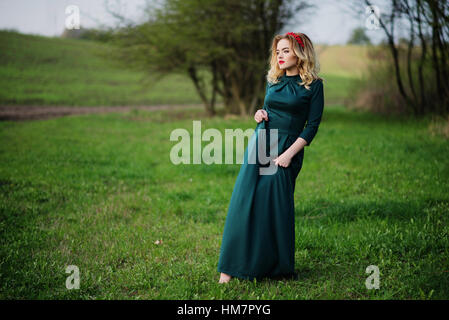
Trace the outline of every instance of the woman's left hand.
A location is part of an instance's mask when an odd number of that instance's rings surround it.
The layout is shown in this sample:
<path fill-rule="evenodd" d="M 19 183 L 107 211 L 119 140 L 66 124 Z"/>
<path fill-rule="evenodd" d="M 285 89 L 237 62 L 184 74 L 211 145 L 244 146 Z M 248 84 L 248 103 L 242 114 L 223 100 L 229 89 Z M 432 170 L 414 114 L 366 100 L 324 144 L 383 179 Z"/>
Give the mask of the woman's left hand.
<path fill-rule="evenodd" d="M 287 167 L 290 165 L 292 157 L 287 154 L 285 152 L 273 160 L 276 166 L 277 165 L 278 165 L 282 167 Z"/>

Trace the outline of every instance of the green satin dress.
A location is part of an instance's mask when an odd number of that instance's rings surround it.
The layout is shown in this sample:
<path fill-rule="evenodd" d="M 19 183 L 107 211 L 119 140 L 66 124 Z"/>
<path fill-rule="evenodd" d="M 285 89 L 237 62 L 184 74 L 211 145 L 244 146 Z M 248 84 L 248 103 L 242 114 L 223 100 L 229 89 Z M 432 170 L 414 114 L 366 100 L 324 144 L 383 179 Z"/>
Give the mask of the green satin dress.
<path fill-rule="evenodd" d="M 307 141 L 306 147 L 310 145 L 317 132 L 322 117 L 324 104 L 323 83 L 318 79 L 310 84 L 310 91 L 297 83 L 302 81 L 300 75 L 288 76 L 284 74 L 276 84 L 267 83 L 263 109 L 268 112 L 268 120 L 258 123 L 245 151 L 243 162 L 237 177 L 231 198 L 224 228 L 217 270 L 237 278 L 249 280 L 276 277 L 288 277 L 295 276 L 295 215 L 294 198 L 295 182 L 302 166 L 304 155 L 304 148 L 293 157 L 288 167 L 275 166 L 271 159 L 271 167 L 276 167 L 275 173 L 261 174 L 261 168 L 267 168 L 270 164 L 259 160 L 257 146 L 260 140 L 266 147 L 264 156 L 269 156 L 276 146 L 273 142 L 277 142 L 277 150 L 279 156 L 300 137 Z M 265 128 L 265 140 L 257 132 Z M 269 129 L 277 129 L 277 140 L 274 136 Z M 254 153 L 256 161 L 250 160 Z"/>

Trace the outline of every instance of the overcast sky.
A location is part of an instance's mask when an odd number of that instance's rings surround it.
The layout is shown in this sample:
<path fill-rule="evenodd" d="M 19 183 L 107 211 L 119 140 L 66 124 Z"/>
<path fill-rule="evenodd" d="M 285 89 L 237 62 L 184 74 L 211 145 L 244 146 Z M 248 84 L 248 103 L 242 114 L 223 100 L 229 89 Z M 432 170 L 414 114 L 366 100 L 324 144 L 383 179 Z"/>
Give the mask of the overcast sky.
<path fill-rule="evenodd" d="M 106 2 L 114 12 L 119 11 L 129 19 L 137 22 L 144 17 L 142 13 L 145 6 L 146 0 L 129 0 L 123 1 L 111 0 L 107 1 L 103 0 L 0 0 L 0 29 L 15 29 L 23 33 L 50 36 L 58 36 L 63 32 L 66 18 L 65 8 L 70 5 L 75 5 L 79 6 L 81 27 L 98 27 L 102 24 L 106 26 L 114 26 L 118 21 L 106 11 Z M 315 2 L 318 7 L 306 15 L 301 15 L 305 18 L 297 25 L 292 25 L 285 31 L 302 32 L 306 33 L 314 43 L 339 44 L 344 44 L 349 38 L 352 30 L 357 27 L 364 27 L 367 16 L 363 14 L 357 15 L 349 10 L 349 4 L 355 1 L 320 0 Z M 377 43 L 384 37 L 382 30 L 365 30 L 373 43 Z M 377 5 L 380 1 L 372 1 Z"/>

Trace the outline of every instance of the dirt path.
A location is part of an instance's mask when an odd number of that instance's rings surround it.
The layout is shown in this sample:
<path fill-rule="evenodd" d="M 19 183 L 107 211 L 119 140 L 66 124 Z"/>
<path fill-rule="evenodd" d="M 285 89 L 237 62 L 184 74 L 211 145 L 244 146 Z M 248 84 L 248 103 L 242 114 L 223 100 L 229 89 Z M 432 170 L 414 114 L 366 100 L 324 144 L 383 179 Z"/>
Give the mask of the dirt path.
<path fill-rule="evenodd" d="M 95 113 L 122 112 L 128 112 L 135 109 L 142 110 L 165 110 L 182 109 L 194 107 L 204 107 L 201 105 L 156 105 L 152 106 L 127 106 L 105 107 L 84 107 L 50 106 L 0 106 L 0 120 L 11 120 L 15 121 L 28 120 L 37 120 L 72 115 Z"/>

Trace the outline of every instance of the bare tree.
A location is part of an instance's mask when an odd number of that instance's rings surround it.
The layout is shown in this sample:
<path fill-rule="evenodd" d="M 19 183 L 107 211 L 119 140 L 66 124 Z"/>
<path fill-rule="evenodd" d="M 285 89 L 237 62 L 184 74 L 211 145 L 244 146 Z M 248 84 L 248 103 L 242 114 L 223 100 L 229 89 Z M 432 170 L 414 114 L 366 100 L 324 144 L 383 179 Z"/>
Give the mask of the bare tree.
<path fill-rule="evenodd" d="M 226 112 L 244 115 L 253 114 L 264 98 L 265 80 L 272 37 L 278 32 L 296 15 L 311 7 L 306 1 L 278 0 L 250 0 L 246 1 L 234 0 L 166 0 L 157 8 L 149 6 L 146 10 L 149 18 L 145 23 L 133 26 L 129 25 L 117 31 L 117 43 L 124 49 L 121 59 L 146 70 L 150 73 L 163 75 L 175 72 L 188 75 L 209 114 L 214 115 L 216 96 L 221 96 L 224 102 Z"/>
<path fill-rule="evenodd" d="M 395 77 L 398 90 L 405 103 L 411 108 L 414 114 L 419 115 L 429 112 L 444 114 L 449 112 L 449 85 L 447 81 L 449 56 L 448 44 L 449 34 L 449 2 L 440 0 L 388 0 L 383 8 L 385 13 L 378 15 L 376 11 L 373 11 L 387 39 L 387 43 L 391 54 Z M 398 29 L 405 33 L 405 49 L 401 41 L 397 41 L 398 35 Z M 373 2 L 369 0 L 363 0 L 366 6 L 373 6 Z M 401 60 L 403 55 L 405 59 L 405 72 Z M 420 52 L 419 57 L 415 58 L 414 52 Z"/>

